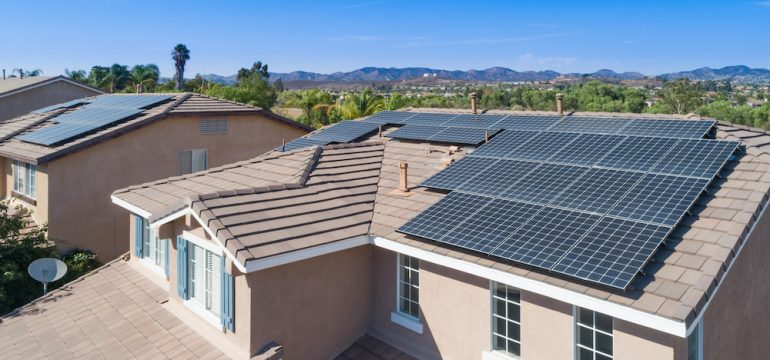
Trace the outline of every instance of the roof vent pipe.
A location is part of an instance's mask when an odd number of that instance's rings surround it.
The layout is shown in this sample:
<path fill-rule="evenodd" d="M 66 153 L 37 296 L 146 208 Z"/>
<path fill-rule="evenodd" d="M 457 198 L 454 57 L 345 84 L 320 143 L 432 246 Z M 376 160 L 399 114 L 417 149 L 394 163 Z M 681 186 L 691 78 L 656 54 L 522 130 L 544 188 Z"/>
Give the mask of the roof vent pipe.
<path fill-rule="evenodd" d="M 556 105 L 557 111 L 559 115 L 564 115 L 563 110 L 563 94 L 561 93 L 557 93 L 556 96 Z"/>
<path fill-rule="evenodd" d="M 400 171 L 400 179 L 399 190 L 403 192 L 409 192 L 409 190 L 407 180 L 407 171 L 408 165 L 405 161 L 401 161 L 399 165 Z"/>
<path fill-rule="evenodd" d="M 24 72 L 23 69 L 20 68 L 18 72 L 19 72 L 19 77 L 21 80 L 24 76 Z"/>
<path fill-rule="evenodd" d="M 3 79 L 6 79 L 6 69 L 2 69 Z"/>
<path fill-rule="evenodd" d="M 477 94 L 476 92 L 472 92 L 471 94 L 470 92 L 471 102 L 471 109 L 473 114 L 477 114 Z"/>

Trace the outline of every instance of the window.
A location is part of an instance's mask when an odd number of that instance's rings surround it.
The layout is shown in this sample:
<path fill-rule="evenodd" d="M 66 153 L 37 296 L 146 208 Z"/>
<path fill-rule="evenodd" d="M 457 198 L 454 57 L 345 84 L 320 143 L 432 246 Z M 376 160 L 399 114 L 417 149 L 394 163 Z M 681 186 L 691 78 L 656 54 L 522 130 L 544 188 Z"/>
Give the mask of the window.
<path fill-rule="evenodd" d="M 199 123 L 199 130 L 201 134 L 225 134 L 228 132 L 226 119 L 201 119 Z"/>
<path fill-rule="evenodd" d="M 589 310 L 580 308 L 576 308 L 575 324 L 576 358 L 579 360 L 611 360 L 613 352 L 613 318 L 609 316 Z"/>
<path fill-rule="evenodd" d="M 14 183 L 13 186 L 13 190 L 18 193 L 27 196 L 31 198 L 35 198 L 35 181 L 36 165 L 14 160 L 12 165 L 13 179 Z"/>
<path fill-rule="evenodd" d="M 167 264 L 168 239 L 159 239 L 153 230 L 150 228 L 149 223 L 146 219 L 142 219 L 142 258 L 147 262 L 152 264 L 165 271 Z"/>
<path fill-rule="evenodd" d="M 688 360 L 703 360 L 703 333 L 702 318 L 687 338 L 688 350 Z"/>
<path fill-rule="evenodd" d="M 205 170 L 208 168 L 208 155 L 206 149 L 194 149 L 196 150 L 191 150 L 179 152 L 178 159 L 179 157 L 179 174 L 182 175 Z"/>
<path fill-rule="evenodd" d="M 502 352 L 507 355 L 516 357 L 520 356 L 520 292 L 513 288 L 504 284 L 494 283 L 492 291 L 492 350 Z"/>
<path fill-rule="evenodd" d="M 399 254 L 398 259 L 398 312 L 411 317 L 415 319 L 419 319 L 419 259 L 414 258 L 403 254 Z"/>
<path fill-rule="evenodd" d="M 216 316 L 220 316 L 221 306 L 220 302 L 222 263 L 222 258 L 212 252 L 197 245 L 191 243 L 189 257 L 189 279 L 190 299 Z"/>

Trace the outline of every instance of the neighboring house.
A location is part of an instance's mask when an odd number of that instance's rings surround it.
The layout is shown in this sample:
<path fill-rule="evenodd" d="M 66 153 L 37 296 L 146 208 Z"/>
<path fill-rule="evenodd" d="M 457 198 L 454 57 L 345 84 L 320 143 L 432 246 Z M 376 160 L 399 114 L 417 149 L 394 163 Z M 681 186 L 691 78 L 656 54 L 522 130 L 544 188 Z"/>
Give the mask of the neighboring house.
<path fill-rule="evenodd" d="M 406 235 L 397 229 L 430 212 L 455 192 L 431 190 L 417 185 L 446 169 L 442 178 L 464 184 L 458 161 L 463 161 L 475 146 L 390 140 L 392 126 L 383 126 L 383 138 L 370 131 L 360 140 L 354 125 L 344 128 L 352 142 L 274 151 L 252 159 L 188 175 L 136 185 L 113 192 L 112 201 L 131 212 L 131 249 L 128 261 L 118 261 L 1 319 L 0 344 L 10 357 L 61 357 L 116 350 L 134 356 L 163 358 L 228 356 L 241 359 L 338 359 L 414 357 L 422 359 L 763 359 L 769 351 L 770 316 L 765 301 L 770 295 L 764 276 L 770 270 L 769 217 L 764 213 L 770 188 L 770 136 L 763 131 L 722 123 L 708 133 L 720 139 L 741 140 L 745 150 L 732 156 L 638 273 L 633 273 L 629 286 L 620 289 L 570 277 L 440 242 Z M 483 207 L 460 203 L 448 206 L 432 218 L 446 225 L 427 229 L 438 234 L 457 229 L 469 232 L 465 240 L 482 242 L 511 226 L 510 217 L 477 224 L 462 223 Z M 578 114 L 561 120 L 566 127 L 579 115 L 608 118 L 593 120 L 598 132 L 632 120 L 611 118 L 607 113 Z M 599 142 L 564 153 L 582 162 L 603 145 Z M 549 236 L 567 232 L 566 220 L 556 215 L 552 227 L 530 227 L 549 231 Z M 44 330 L 56 353 L 41 345 L 35 324 L 52 324 Z M 616 245 L 633 249 L 646 231 L 632 232 L 618 226 L 633 241 Z M 521 189 L 547 188 L 556 176 L 524 184 Z M 691 125 L 681 117 L 668 117 L 672 132 Z M 330 138 L 328 128 L 303 139 L 306 143 Z M 664 201 L 678 194 L 653 190 L 646 194 Z M 528 126 L 543 120 L 529 116 L 510 118 Z M 475 132 L 471 130 L 449 131 L 451 137 L 461 139 Z M 677 143 L 678 139 L 644 138 L 652 144 Z M 509 180 L 505 174 L 486 183 L 490 187 Z M 558 141 L 531 153 L 534 156 L 560 148 L 550 148 Z M 538 198 L 517 212 L 534 212 Z M 425 128 L 413 128 L 413 139 L 425 136 Z M 665 155 L 662 144 L 644 148 Z M 562 142 L 583 135 L 562 133 Z M 479 225 L 493 226 L 490 231 L 473 232 Z M 531 115 L 531 113 L 498 112 L 497 115 Z M 428 125 L 432 115 L 419 116 Z M 128 284 L 140 284 L 141 292 Z"/>
<path fill-rule="evenodd" d="M 32 211 L 37 224 L 48 224 L 48 236 L 62 249 L 83 248 L 94 251 L 103 262 L 113 259 L 128 251 L 128 223 L 126 212 L 112 205 L 108 198 L 113 189 L 160 178 L 184 174 L 253 157 L 280 145 L 283 139 L 291 139 L 308 132 L 310 128 L 258 108 L 187 93 L 164 95 L 104 95 L 54 106 L 0 123 L 0 157 L 3 163 L 0 189 L 4 198 L 14 197 Z"/>
<path fill-rule="evenodd" d="M 47 77 L 41 76 L 18 78 L 13 77 L 0 80 L 0 121 L 17 117 L 48 106 L 86 97 L 103 94 L 103 91 L 70 79 L 64 76 Z"/>

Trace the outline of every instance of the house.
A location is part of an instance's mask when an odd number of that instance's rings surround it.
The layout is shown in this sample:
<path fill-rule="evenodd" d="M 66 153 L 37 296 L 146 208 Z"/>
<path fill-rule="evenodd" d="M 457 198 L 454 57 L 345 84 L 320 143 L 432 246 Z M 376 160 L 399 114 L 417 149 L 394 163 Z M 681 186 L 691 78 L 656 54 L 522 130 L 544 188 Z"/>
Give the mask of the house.
<path fill-rule="evenodd" d="M 103 91 L 70 79 L 64 76 L 47 77 L 41 76 L 19 78 L 11 77 L 0 80 L 0 121 L 18 117 L 44 107 L 81 98 L 103 94 Z"/>
<path fill-rule="evenodd" d="M 108 198 L 114 189 L 163 177 L 174 176 L 253 157 L 278 145 L 285 139 L 291 139 L 310 131 L 307 127 L 258 108 L 193 94 L 185 93 L 162 95 L 102 95 L 50 106 L 0 123 L 0 156 L 4 173 L 0 181 L 3 198 L 13 198 L 31 210 L 37 224 L 47 224 L 49 237 L 62 249 L 81 248 L 92 250 L 103 261 L 114 259 L 128 250 L 127 236 L 129 225 L 126 212 L 112 205 Z"/>
<path fill-rule="evenodd" d="M 513 229 L 544 231 L 549 237 L 576 233 L 594 213 L 568 219 L 564 207 L 550 206 L 552 216 L 537 217 L 542 190 L 574 178 L 550 176 L 514 188 L 531 190 L 532 201 L 499 207 L 470 202 L 447 204 L 460 196 L 481 196 L 474 192 L 437 190 L 439 179 L 463 185 L 493 167 L 462 171 L 470 159 L 519 145 L 535 134 L 507 143 L 518 131 L 463 128 L 430 135 L 428 129 L 436 119 L 473 122 L 478 116 L 392 112 L 361 121 L 377 127 L 345 125 L 342 132 L 330 127 L 257 157 L 204 171 L 127 187 L 113 192 L 112 201 L 131 212 L 131 249 L 128 256 L 1 319 L 0 344 L 11 356 L 50 356 L 38 345 L 34 323 L 52 324 L 46 334 L 60 351 L 55 356 L 114 351 L 144 357 L 225 356 L 244 359 L 370 358 L 471 359 L 761 359 L 768 351 L 764 338 L 770 329 L 765 300 L 770 292 L 762 275 L 768 271 L 770 221 L 765 213 L 770 185 L 770 134 L 726 123 L 671 116 L 659 120 L 637 115 L 632 119 L 600 113 L 580 113 L 565 117 L 525 112 L 491 112 L 483 116 L 492 124 L 507 119 L 526 126 L 539 126 L 546 121 L 582 132 L 539 131 L 552 139 L 542 147 L 520 147 L 533 157 L 559 153 L 565 145 L 584 135 L 591 145 L 562 153 L 577 162 L 592 158 L 602 146 L 619 147 L 606 132 L 636 124 L 637 133 L 652 123 L 659 136 L 622 135 L 633 145 L 641 141 L 645 154 L 630 153 L 632 167 L 644 162 L 657 166 L 681 142 L 725 150 L 706 166 L 720 175 L 706 181 L 695 173 L 676 180 L 704 184 L 705 193 L 694 192 L 692 205 L 650 209 L 657 220 L 639 222 L 641 232 L 618 226 L 621 240 L 616 245 L 652 255 L 635 265 L 618 256 L 610 266 L 622 265 L 629 284 L 620 286 L 524 263 L 474 250 L 474 246 Z M 654 238 L 653 247 L 636 241 L 650 234 L 662 212 L 676 220 L 664 237 Z M 623 195 L 647 195 L 664 203 L 680 194 L 651 190 Z M 511 179 L 525 179 L 505 171 L 482 184 L 491 188 Z M 515 214 L 551 224 L 511 227 Z M 321 142 L 334 136 L 346 135 L 349 141 L 295 148 L 292 144 Z M 388 125 L 412 116 L 423 124 L 408 130 Z M 455 244 L 430 238 L 451 231 L 462 235 Z M 467 145 L 468 137 L 479 137 L 492 139 L 485 146 Z M 579 203 L 617 201 L 581 195 Z M 706 141 L 684 136 L 687 131 L 719 139 Z M 584 189 L 587 194 L 614 186 L 603 185 Z M 591 256 L 617 256 L 617 248 Z M 516 232 L 541 247 L 539 238 Z M 495 211 L 511 211 L 508 217 L 493 216 Z M 699 163 L 700 153 L 683 158 Z M 542 162 L 535 167 L 552 167 L 558 163 Z M 127 283 L 141 284 L 142 291 L 133 290 Z M 671 172 L 684 170 L 677 161 Z M 477 231 L 486 223 L 491 231 Z M 91 327 L 110 330 L 88 332 Z M 126 310 L 118 301 L 130 302 Z"/>

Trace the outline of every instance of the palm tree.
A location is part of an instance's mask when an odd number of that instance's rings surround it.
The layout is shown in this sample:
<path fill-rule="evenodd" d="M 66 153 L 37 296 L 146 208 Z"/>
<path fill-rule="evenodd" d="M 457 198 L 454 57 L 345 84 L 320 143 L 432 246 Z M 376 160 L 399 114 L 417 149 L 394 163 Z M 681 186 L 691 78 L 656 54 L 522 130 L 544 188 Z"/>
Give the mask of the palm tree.
<path fill-rule="evenodd" d="M 158 66 L 154 64 L 149 64 L 145 65 L 137 65 L 132 68 L 129 75 L 129 81 L 134 87 L 136 92 L 139 93 L 146 91 L 153 91 L 158 81 L 160 72 Z"/>
<path fill-rule="evenodd" d="M 110 68 L 102 66 L 93 66 L 90 71 L 88 75 L 88 82 L 91 86 L 106 90 L 107 80 L 108 75 Z"/>
<path fill-rule="evenodd" d="M 14 69 L 10 72 L 12 77 L 17 73 L 20 78 L 27 77 L 32 77 L 39 76 L 43 74 L 42 70 L 38 69 L 36 69 L 29 71 L 30 70 L 26 71 L 20 68 L 16 68 L 18 69 Z"/>
<path fill-rule="evenodd" d="M 341 104 L 335 104 L 330 106 L 324 105 L 318 105 L 317 108 L 327 108 L 327 113 L 337 111 L 346 119 L 354 119 L 372 115 L 380 111 L 383 105 L 383 98 L 379 95 L 373 95 L 371 89 L 365 89 L 360 94 L 349 92 L 344 96 L 344 99 Z"/>
<path fill-rule="evenodd" d="M 71 71 L 67 69 L 65 69 L 65 75 L 71 79 L 78 82 L 84 83 L 88 82 L 87 79 L 87 75 L 85 71 L 83 70 L 73 70 Z"/>
<path fill-rule="evenodd" d="M 126 83 L 130 78 L 130 74 L 127 65 L 113 64 L 109 69 L 105 79 L 104 78 L 108 91 L 114 94 L 115 90 L 120 90 L 124 88 Z"/>
<path fill-rule="evenodd" d="M 175 63 L 176 73 L 176 90 L 182 90 L 183 86 L 184 78 L 184 73 L 186 61 L 190 59 L 190 52 L 185 45 L 180 43 L 175 46 L 171 54 L 173 59 Z"/>

